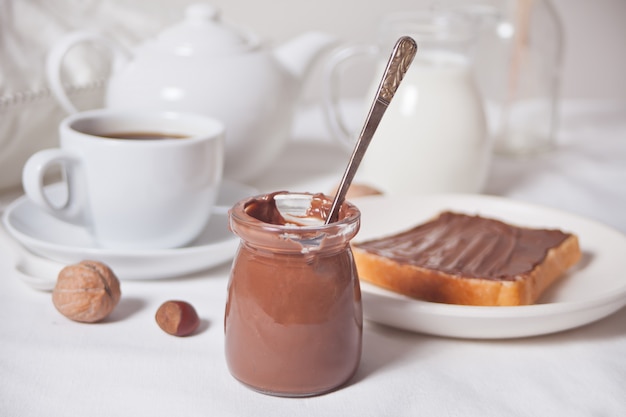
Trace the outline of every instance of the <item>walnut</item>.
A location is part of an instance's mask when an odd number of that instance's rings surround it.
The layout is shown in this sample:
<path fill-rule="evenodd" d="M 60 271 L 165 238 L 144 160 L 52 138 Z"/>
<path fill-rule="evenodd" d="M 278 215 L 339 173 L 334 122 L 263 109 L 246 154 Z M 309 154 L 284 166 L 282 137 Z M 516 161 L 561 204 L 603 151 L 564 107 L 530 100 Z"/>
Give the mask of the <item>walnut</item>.
<path fill-rule="evenodd" d="M 60 271 L 56 284 L 52 293 L 53 304 L 59 312 L 70 319 L 75 321 L 91 323 L 101 320 L 111 313 L 120 300 L 121 293 L 119 280 L 110 268 L 104 264 L 96 261 L 85 260 L 77 264 L 67 266 Z"/>

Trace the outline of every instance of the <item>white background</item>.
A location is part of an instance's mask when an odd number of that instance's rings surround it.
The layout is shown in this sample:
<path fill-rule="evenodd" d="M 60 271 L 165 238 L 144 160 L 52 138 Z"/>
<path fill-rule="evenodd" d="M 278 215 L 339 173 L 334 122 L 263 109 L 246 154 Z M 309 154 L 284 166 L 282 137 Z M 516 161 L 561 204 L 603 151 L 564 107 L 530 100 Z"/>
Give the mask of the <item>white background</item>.
<path fill-rule="evenodd" d="M 562 82 L 562 98 L 626 98 L 626 49 L 623 44 L 626 39 L 626 0 L 552 0 L 562 21 L 565 36 L 564 67 Z M 305 1 L 283 0 L 255 1 L 247 0 L 212 0 L 212 4 L 220 8 L 224 18 L 248 28 L 276 44 L 307 30 L 321 30 L 335 35 L 344 42 L 369 42 L 374 40 L 375 32 L 381 15 L 388 12 L 409 10 L 435 3 L 428 0 L 370 0 L 366 1 L 352 0 L 325 0 Z M 193 0 L 160 0 L 170 12 L 173 8 L 190 4 Z M 145 7 L 155 14 L 154 2 L 146 2 Z M 173 20 L 177 18 L 176 13 L 168 13 Z M 315 88 L 308 88 L 309 93 Z"/>

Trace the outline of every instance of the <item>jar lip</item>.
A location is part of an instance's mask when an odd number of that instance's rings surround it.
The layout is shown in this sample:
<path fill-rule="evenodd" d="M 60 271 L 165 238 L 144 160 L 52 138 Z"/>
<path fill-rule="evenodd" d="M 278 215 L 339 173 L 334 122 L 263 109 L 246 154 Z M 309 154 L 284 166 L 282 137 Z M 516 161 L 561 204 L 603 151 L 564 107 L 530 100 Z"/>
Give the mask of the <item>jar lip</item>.
<path fill-rule="evenodd" d="M 240 223 L 252 228 L 261 229 L 268 231 L 285 232 L 296 233 L 300 232 L 305 233 L 317 231 L 322 231 L 334 228 L 348 226 L 358 221 L 361 215 L 357 206 L 347 200 L 343 204 L 348 215 L 335 222 L 328 224 L 305 225 L 301 226 L 287 225 L 280 225 L 264 222 L 252 216 L 245 211 L 246 206 L 252 202 L 265 197 L 273 193 L 261 194 L 245 198 L 236 203 L 229 211 L 230 216 Z M 303 195 L 315 195 L 312 193 L 301 192 L 295 193 L 286 192 L 286 194 Z"/>

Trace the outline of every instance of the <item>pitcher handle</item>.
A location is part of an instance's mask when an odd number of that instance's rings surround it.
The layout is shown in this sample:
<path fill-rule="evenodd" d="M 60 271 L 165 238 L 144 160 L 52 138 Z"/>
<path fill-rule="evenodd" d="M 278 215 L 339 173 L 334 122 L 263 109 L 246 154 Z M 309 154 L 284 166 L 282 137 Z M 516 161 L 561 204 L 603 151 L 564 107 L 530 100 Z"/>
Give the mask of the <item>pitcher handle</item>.
<path fill-rule="evenodd" d="M 339 70 L 340 66 L 350 59 L 362 55 L 376 55 L 379 51 L 377 47 L 370 45 L 356 45 L 345 47 L 337 50 L 328 57 L 323 70 L 323 82 L 322 101 L 325 119 L 329 129 L 334 137 L 349 149 L 354 147 L 355 133 L 349 130 L 340 110 L 338 93 L 339 89 Z"/>
<path fill-rule="evenodd" d="M 110 39 L 96 32 L 80 31 L 76 31 L 66 35 L 57 42 L 49 52 L 46 61 L 46 78 L 52 94 L 61 106 L 67 113 L 72 114 L 78 112 L 78 110 L 71 101 L 63 85 L 61 78 L 61 70 L 64 58 L 68 51 L 78 44 L 85 42 L 96 42 L 104 45 L 112 51 L 113 55 L 113 73 L 125 62 L 131 57 L 131 52 L 117 42 Z"/>

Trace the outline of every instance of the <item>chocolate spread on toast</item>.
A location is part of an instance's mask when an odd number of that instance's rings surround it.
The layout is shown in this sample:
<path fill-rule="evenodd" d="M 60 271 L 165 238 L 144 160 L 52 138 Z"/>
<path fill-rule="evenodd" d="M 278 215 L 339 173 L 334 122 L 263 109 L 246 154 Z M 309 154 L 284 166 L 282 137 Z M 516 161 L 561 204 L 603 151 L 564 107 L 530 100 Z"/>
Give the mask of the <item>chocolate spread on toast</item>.
<path fill-rule="evenodd" d="M 387 237 L 354 244 L 354 246 L 371 253 L 388 258 L 399 263 L 404 263 L 439 271 L 452 275 L 497 280 L 514 280 L 516 276 L 530 271 L 543 261 L 550 249 L 562 243 L 570 235 L 558 230 L 536 229 L 517 227 L 497 220 L 445 211 L 435 219 L 406 231 Z"/>

